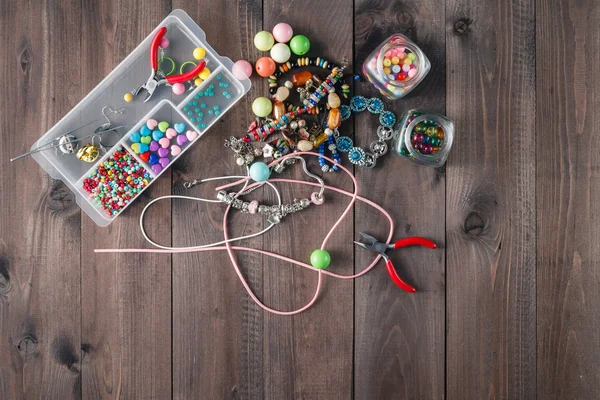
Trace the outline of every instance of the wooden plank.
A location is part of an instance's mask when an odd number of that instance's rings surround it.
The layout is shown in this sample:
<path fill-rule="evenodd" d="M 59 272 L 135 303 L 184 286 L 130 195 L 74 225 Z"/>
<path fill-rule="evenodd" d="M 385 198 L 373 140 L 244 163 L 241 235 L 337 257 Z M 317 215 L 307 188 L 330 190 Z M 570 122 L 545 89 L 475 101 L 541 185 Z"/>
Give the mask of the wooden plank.
<path fill-rule="evenodd" d="M 440 249 L 432 251 L 421 248 L 414 248 L 398 251 L 392 257 L 400 275 L 417 288 L 417 294 L 405 293 L 391 282 L 382 261 L 374 270 L 356 281 L 355 362 L 355 393 L 357 399 L 389 398 L 418 399 L 444 398 L 444 367 L 445 245 L 445 178 L 444 171 L 425 168 L 386 154 L 373 170 L 356 169 L 362 192 L 390 212 L 396 225 L 394 239 L 415 235 L 429 237 L 439 245 Z M 355 70 L 358 71 L 368 54 L 388 37 L 395 33 L 405 33 L 419 45 L 431 61 L 432 69 L 421 85 L 404 99 L 386 102 L 387 108 L 395 112 L 398 118 L 410 108 L 422 108 L 445 114 L 446 94 L 444 11 L 445 1 L 439 0 L 392 2 L 362 0 L 356 2 L 355 25 Z M 377 211 L 367 206 L 361 205 L 356 208 L 356 232 L 363 231 L 383 239 L 388 235 L 388 221 Z M 373 115 L 363 113 L 355 118 L 358 145 L 367 147 L 374 137 L 377 120 Z M 373 254 L 362 250 L 356 250 L 355 265 L 357 273 L 372 261 Z M 381 95 L 367 82 L 361 82 L 357 87 L 357 93 L 368 97 Z"/>
<path fill-rule="evenodd" d="M 255 359 L 249 360 L 247 354 L 256 352 L 262 361 L 262 349 L 256 342 L 263 335 L 245 328 L 256 319 L 262 319 L 262 313 L 247 296 L 241 294 L 242 288 L 225 252 L 177 254 L 173 256 L 173 399 L 208 398 L 261 398 L 262 385 L 249 386 L 249 381 L 256 373 Z M 260 91 L 254 87 L 248 95 L 202 137 L 199 142 L 173 166 L 175 193 L 215 199 L 214 184 L 200 185 L 188 191 L 182 188 L 181 181 L 231 174 L 244 174 L 223 144 L 230 135 L 239 136 L 253 117 L 251 110 L 251 99 L 259 95 Z M 233 59 L 258 59 L 252 41 L 253 33 L 261 29 L 261 1 L 242 2 L 214 0 L 203 2 L 177 0 L 172 7 L 184 9 L 205 31 L 207 40 L 218 53 Z M 188 246 L 212 243 L 223 239 L 222 229 L 223 207 L 219 205 L 175 200 L 173 204 L 173 246 Z M 232 212 L 230 227 L 232 234 L 248 233 L 263 229 L 262 220 Z M 239 253 L 236 257 L 241 266 L 252 264 L 260 271 L 263 257 Z M 249 280 L 260 296 L 260 289 L 255 286 L 259 273 L 250 275 Z M 249 244 L 261 248 L 262 238 Z"/>
<path fill-rule="evenodd" d="M 319 301 L 308 312 L 289 318 L 264 313 L 264 366 L 265 398 L 276 399 L 290 398 L 347 399 L 352 397 L 353 281 L 325 278 Z M 353 12 L 352 3 L 344 0 L 314 1 L 298 2 L 264 1 L 264 30 L 271 30 L 278 22 L 287 22 L 293 27 L 295 34 L 305 34 L 311 42 L 310 56 L 321 56 L 340 65 L 343 58 L 352 59 L 352 41 Z M 320 246 L 323 239 L 348 203 L 348 198 L 327 192 L 326 203 L 293 216 L 265 235 L 265 248 L 307 262 L 312 251 Z M 313 295 L 317 279 L 316 274 L 267 258 L 264 263 L 265 269 L 263 290 L 265 301 L 278 309 L 297 309 L 307 303 Z M 352 272 L 352 218 L 347 217 L 326 246 L 333 259 L 329 269 L 349 276 Z M 343 173 L 321 173 L 317 159 L 313 157 L 308 159 L 310 169 L 323 175 L 327 183 L 351 190 L 351 180 Z M 282 196 L 287 203 L 294 198 L 308 197 L 313 190 L 305 187 L 281 185 Z M 298 166 L 281 175 L 309 181 Z M 352 134 L 352 123 L 342 127 L 343 134 Z M 318 68 L 311 71 L 323 79 L 328 75 Z M 309 125 L 315 118 L 307 118 Z M 264 79 L 260 86 L 265 87 Z"/>
<path fill-rule="evenodd" d="M 447 114 L 456 122 L 457 132 L 447 168 L 447 395 L 449 399 L 492 398 L 531 399 L 536 397 L 536 273 L 535 245 L 536 241 L 535 204 L 535 157 L 531 156 L 535 148 L 535 25 L 534 1 L 527 0 L 483 2 L 471 0 L 449 0 L 447 4 Z"/>
<path fill-rule="evenodd" d="M 598 305 L 600 301 L 600 254 L 598 216 L 595 206 L 600 198 L 600 161 L 597 128 L 599 124 L 600 99 L 600 85 L 598 81 L 600 29 L 596 22 L 600 16 L 600 3 L 592 1 L 574 2 L 555 1 L 536 3 L 537 19 L 536 25 L 537 67 L 536 181 L 538 234 L 537 239 L 537 367 L 538 397 L 546 399 L 587 399 L 600 398 L 600 335 L 598 331 L 600 316 Z M 547 64 L 543 56 L 552 52 L 570 54 L 573 60 Z"/>
<path fill-rule="evenodd" d="M 323 297 L 314 310 L 297 317 L 273 316 L 264 312 L 244 293 L 226 255 L 214 254 L 179 255 L 174 258 L 174 398 L 189 398 L 200 393 L 214 397 L 267 398 L 314 397 L 331 398 L 349 398 L 351 389 L 352 303 L 350 283 L 326 282 Z M 261 18 L 262 6 L 257 2 L 241 4 L 220 1 L 208 6 L 177 2 L 175 6 L 186 9 L 207 32 L 207 38 L 220 53 L 235 59 L 255 60 L 264 55 L 254 48 L 252 38 L 257 31 L 270 28 L 280 21 L 290 22 L 297 31 L 306 33 L 326 57 L 340 58 L 351 53 L 351 7 L 337 2 L 318 7 L 323 12 L 310 21 L 304 10 L 312 5 L 291 4 L 284 9 L 275 4 L 264 3 L 264 24 Z M 219 129 L 214 126 L 204 139 L 206 145 L 191 150 L 185 161 L 175 166 L 178 178 L 186 179 L 242 172 L 235 164 L 232 156 L 222 148 L 225 135 L 241 136 L 252 117 L 250 105 L 253 99 L 267 92 L 265 79 L 254 77 L 252 90 L 241 103 L 223 119 Z M 238 253 L 236 257 L 256 294 L 267 304 L 278 309 L 288 310 L 300 307 L 310 299 L 316 279 L 313 273 L 302 271 L 261 256 Z M 324 211 L 315 209 L 297 216 L 291 216 L 268 235 L 246 242 L 248 246 L 274 251 L 305 260 L 321 239 L 332 222 L 332 217 L 322 219 Z M 222 238 L 221 225 L 223 207 L 174 202 L 174 241 L 178 246 L 205 243 Z M 246 234 L 263 228 L 266 222 L 253 216 L 233 215 L 229 226 L 233 231 Z M 307 196 L 307 188 L 281 188 L 284 199 Z M 331 241 L 332 248 L 348 247 L 350 236 L 342 234 Z M 351 272 L 350 257 L 338 258 L 345 273 Z M 195 191 L 196 195 L 215 196 L 209 185 Z M 320 328 L 319 336 L 328 338 L 317 345 L 313 339 L 315 326 Z M 311 228 L 310 241 L 299 236 L 309 224 Z M 340 21 L 330 25 L 328 15 L 335 12 Z M 323 361 L 324 346 L 335 356 Z M 304 180 L 301 172 L 295 169 L 291 175 Z M 308 331 L 293 329 L 302 325 L 312 327 Z M 220 26 L 239 27 L 224 31 Z M 210 225 L 199 219 L 208 217 Z M 349 227 L 352 221 L 346 221 L 345 227 Z"/>
<path fill-rule="evenodd" d="M 171 397 L 171 257 L 167 255 L 145 254 L 93 254 L 94 248 L 145 247 L 145 242 L 139 231 L 138 219 L 142 208 L 150 198 L 170 194 L 172 177 L 166 172 L 108 228 L 97 227 L 85 214 L 82 218 L 82 316 L 83 394 L 85 398 L 118 399 L 163 399 Z M 87 93 L 135 48 L 170 11 L 169 1 L 157 0 L 121 3 L 110 1 L 84 1 L 82 17 L 83 27 L 81 37 L 83 94 Z M 170 203 L 166 201 L 154 207 L 149 213 L 148 235 L 170 244 Z M 139 79 L 146 79 L 148 70 L 142 70 Z M 106 104 L 115 107 L 127 107 L 127 104 Z"/>
<path fill-rule="evenodd" d="M 63 184 L 48 177 L 30 157 L 10 164 L 9 159 L 23 152 L 72 107 L 81 94 L 80 80 L 81 76 L 78 63 L 65 63 L 65 54 L 57 49 L 68 49 L 69 57 L 79 60 L 80 2 L 65 1 L 60 8 L 52 1 L 34 5 L 16 2 L 1 1 L 0 28 L 4 33 L 5 56 L 0 61 L 0 82 L 4 91 L 0 101 L 0 130 L 2 134 L 0 178 L 0 202 L 2 206 L 0 217 L 0 350 L 2 361 L 0 365 L 0 397 L 4 399 L 37 398 L 81 398 L 80 317 L 80 213 L 72 195 Z"/>

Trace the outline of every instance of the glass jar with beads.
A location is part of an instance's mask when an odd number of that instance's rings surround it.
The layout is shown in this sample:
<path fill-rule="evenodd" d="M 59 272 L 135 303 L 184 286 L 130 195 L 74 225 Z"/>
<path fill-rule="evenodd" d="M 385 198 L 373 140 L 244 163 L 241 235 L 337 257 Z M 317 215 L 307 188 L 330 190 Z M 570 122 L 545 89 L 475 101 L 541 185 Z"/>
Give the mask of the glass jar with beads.
<path fill-rule="evenodd" d="M 407 159 L 418 164 L 433 167 L 440 167 L 445 163 L 452 146 L 454 131 L 454 123 L 447 117 L 436 113 L 418 110 L 413 109 L 405 113 L 395 129 L 392 144 L 392 152 L 395 156 Z"/>
<path fill-rule="evenodd" d="M 372 84 L 385 96 L 390 99 L 395 100 L 403 97 L 411 91 L 422 81 L 429 71 L 431 67 L 430 62 L 421 49 L 407 37 L 401 34 L 394 34 L 386 40 L 379 46 L 368 56 L 363 65 L 363 73 Z"/>

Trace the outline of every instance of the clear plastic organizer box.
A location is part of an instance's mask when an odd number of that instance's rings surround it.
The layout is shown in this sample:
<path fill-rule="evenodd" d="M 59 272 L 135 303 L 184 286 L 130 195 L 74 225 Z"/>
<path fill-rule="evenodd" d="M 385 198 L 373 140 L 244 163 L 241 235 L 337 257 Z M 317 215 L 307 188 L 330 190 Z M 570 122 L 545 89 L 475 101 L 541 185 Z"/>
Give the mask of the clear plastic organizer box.
<path fill-rule="evenodd" d="M 116 109 L 124 108 L 124 113 L 108 115 L 113 126 L 124 126 L 117 131 L 102 134 L 102 143 L 107 150 L 105 154 L 101 154 L 95 162 L 89 163 L 80 160 L 73 154 L 65 154 L 49 150 L 31 155 L 49 175 L 64 182 L 75 194 L 78 205 L 100 226 L 108 226 L 134 199 L 112 216 L 83 188 L 83 180 L 93 172 L 119 148 L 123 148 L 134 156 L 139 164 L 148 171 L 148 183 L 142 191 L 152 184 L 174 161 L 180 157 L 218 120 L 250 90 L 250 80 L 239 81 L 231 72 L 233 63 L 229 58 L 219 56 L 206 41 L 205 34 L 195 22 L 182 10 L 174 10 L 104 79 L 74 108 L 32 146 L 32 150 L 61 136 L 65 133 L 92 121 L 96 122 L 73 133 L 78 139 L 92 134 L 94 129 L 106 122 L 101 110 L 106 106 Z M 146 82 L 150 73 L 150 44 L 155 34 L 162 26 L 167 28 L 166 38 L 170 41 L 164 54 L 176 61 L 178 74 L 180 65 L 186 61 L 198 62 L 192 56 L 194 48 L 201 47 L 206 50 L 206 59 L 210 75 L 201 85 L 188 91 L 191 83 L 185 83 L 186 93 L 176 96 L 169 85 L 160 85 L 148 102 L 144 102 L 148 93 L 142 90 L 129 104 L 123 100 L 124 94 L 137 88 Z M 157 173 L 132 150 L 130 137 L 142 127 L 149 118 L 170 123 L 171 127 L 176 123 L 185 123 L 186 131 L 193 129 L 197 137 L 180 146 L 181 152 L 176 155 L 168 154 L 169 164 Z M 200 113 L 204 115 L 200 124 L 197 120 L 198 113 L 190 109 L 189 103 L 201 99 L 204 107 Z M 80 146 L 92 141 L 81 141 Z M 214 93 L 206 97 L 207 91 Z"/>

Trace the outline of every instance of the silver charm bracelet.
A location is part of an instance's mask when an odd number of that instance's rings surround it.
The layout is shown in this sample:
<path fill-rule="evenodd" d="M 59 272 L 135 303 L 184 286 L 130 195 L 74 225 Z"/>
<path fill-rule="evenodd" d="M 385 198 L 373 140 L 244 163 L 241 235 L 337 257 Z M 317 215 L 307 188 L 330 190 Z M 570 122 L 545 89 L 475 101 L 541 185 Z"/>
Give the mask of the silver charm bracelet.
<path fill-rule="evenodd" d="M 320 188 L 319 192 L 313 192 L 310 199 L 304 198 L 299 200 L 295 199 L 290 203 L 278 205 L 261 205 L 256 200 L 248 202 L 242 200 L 238 198 L 251 192 L 262 185 L 257 186 L 251 189 L 240 192 L 230 192 L 220 191 L 217 195 L 217 199 L 222 202 L 231 206 L 232 208 L 240 210 L 244 213 L 266 215 L 269 223 L 276 224 L 280 222 L 282 218 L 289 214 L 304 210 L 312 204 L 319 205 L 323 204 L 324 200 L 323 192 L 325 188 L 324 181 L 318 176 L 308 171 L 306 161 L 301 156 L 289 156 L 285 161 L 293 159 L 301 162 L 305 174 L 314 179 L 320 184 Z M 272 169 L 277 172 L 281 172 L 282 168 L 276 168 L 280 164 L 276 164 Z"/>

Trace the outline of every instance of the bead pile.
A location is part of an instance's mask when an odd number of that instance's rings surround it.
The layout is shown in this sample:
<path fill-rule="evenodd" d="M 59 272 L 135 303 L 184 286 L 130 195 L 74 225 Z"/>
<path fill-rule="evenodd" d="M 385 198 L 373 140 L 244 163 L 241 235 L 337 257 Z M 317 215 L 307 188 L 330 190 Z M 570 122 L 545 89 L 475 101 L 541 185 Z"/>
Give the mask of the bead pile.
<path fill-rule="evenodd" d="M 444 144 L 444 130 L 441 125 L 434 121 L 430 120 L 422 121 L 416 124 L 411 133 L 411 143 L 416 151 L 425 155 L 436 154 Z M 420 115 L 414 115 L 408 119 L 410 120 L 415 118 Z"/>
<path fill-rule="evenodd" d="M 139 155 L 140 159 L 149 164 L 153 172 L 158 175 L 161 171 L 169 165 L 172 159 L 176 157 L 182 152 L 182 148 L 193 141 L 198 137 L 198 133 L 193 130 L 186 130 L 187 127 L 185 123 L 179 122 L 170 127 L 169 122 L 165 121 L 158 122 L 154 119 L 148 119 L 141 127 L 138 131 L 133 132 L 129 137 L 130 147 L 133 152 Z"/>
<path fill-rule="evenodd" d="M 82 188 L 89 193 L 90 197 L 112 217 L 115 216 L 133 200 L 150 182 L 152 178 L 147 170 L 126 150 L 122 147 L 118 146 L 111 156 L 103 162 L 83 180 Z"/>
<path fill-rule="evenodd" d="M 183 111 L 198 130 L 204 130 L 216 118 L 221 114 L 221 105 L 227 105 L 232 97 L 232 95 L 229 91 L 230 83 L 219 73 L 216 78 L 218 82 L 218 87 L 216 82 L 206 86 L 204 91 L 199 92 L 183 107 Z M 225 102 L 221 101 L 225 98 Z"/>
<path fill-rule="evenodd" d="M 384 56 L 383 63 L 383 70 L 387 77 L 392 81 L 403 82 L 411 79 L 418 73 L 418 67 L 416 57 L 414 53 L 404 47 L 395 47 L 387 51 Z"/>

